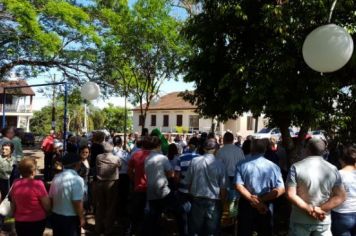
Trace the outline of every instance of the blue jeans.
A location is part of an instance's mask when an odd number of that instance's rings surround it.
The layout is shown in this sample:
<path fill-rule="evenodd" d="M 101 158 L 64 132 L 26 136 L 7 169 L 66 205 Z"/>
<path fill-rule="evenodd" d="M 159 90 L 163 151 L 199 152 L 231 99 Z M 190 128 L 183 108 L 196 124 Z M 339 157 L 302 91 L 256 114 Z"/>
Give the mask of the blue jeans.
<path fill-rule="evenodd" d="M 339 213 L 332 211 L 331 218 L 332 216 L 332 232 L 334 236 L 355 236 L 356 234 L 356 213 Z"/>
<path fill-rule="evenodd" d="M 186 193 L 178 192 L 177 195 L 178 205 L 179 203 L 178 210 L 178 216 L 177 220 L 179 231 L 179 235 L 182 236 L 187 236 L 188 234 L 188 215 L 191 209 L 191 196 Z"/>
<path fill-rule="evenodd" d="M 200 198 L 193 198 L 191 206 L 191 210 L 189 214 L 189 219 L 188 223 L 189 231 L 189 235 L 193 236 L 198 235 L 219 235 L 221 215 L 222 215 L 222 205 L 220 200 L 215 200 Z"/>
<path fill-rule="evenodd" d="M 292 236 L 334 236 L 331 234 L 330 225 L 331 224 L 305 224 L 295 223 L 291 222 L 290 225 L 289 234 L 287 235 Z M 338 235 L 333 235 L 336 236 Z"/>

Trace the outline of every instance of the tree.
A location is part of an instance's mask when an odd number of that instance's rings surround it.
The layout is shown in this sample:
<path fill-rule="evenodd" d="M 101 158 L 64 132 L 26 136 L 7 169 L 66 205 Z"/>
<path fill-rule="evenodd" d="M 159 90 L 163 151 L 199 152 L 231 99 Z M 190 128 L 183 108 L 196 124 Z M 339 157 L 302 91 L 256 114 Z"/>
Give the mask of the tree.
<path fill-rule="evenodd" d="M 118 92 L 122 95 L 130 97 L 133 103 L 139 104 L 142 117 L 146 119 L 146 114 L 151 102 L 159 92 L 161 85 L 163 81 L 175 78 L 179 72 L 178 67 L 181 56 L 185 48 L 182 38 L 179 33 L 181 23 L 170 15 L 171 3 L 166 0 L 139 0 L 134 3 L 132 7 L 128 7 L 127 2 L 115 1 L 109 4 L 98 4 L 100 8 L 93 12 L 100 18 L 103 28 L 101 34 L 104 40 L 102 50 L 100 68 L 98 69 L 100 77 L 108 83 L 114 85 Z"/>
<path fill-rule="evenodd" d="M 126 118 L 127 124 L 127 130 L 132 130 L 132 119 L 129 119 L 128 115 L 125 119 L 125 112 L 124 108 L 119 107 L 115 107 L 114 105 L 109 103 L 109 106 L 101 110 L 105 118 L 104 127 L 109 130 L 111 131 L 118 132 L 124 132 L 124 124 Z"/>
<path fill-rule="evenodd" d="M 291 159 L 296 158 L 296 148 L 300 146 L 304 135 L 311 126 L 325 114 L 334 110 L 333 105 L 341 89 L 356 83 L 355 55 L 344 68 L 337 72 L 323 75 L 311 70 L 304 62 L 302 56 L 302 45 L 307 34 L 316 27 L 326 23 L 329 15 L 330 2 L 322 0 L 314 1 L 299 0 L 295 1 L 222 0 L 199 1 L 202 5 L 202 12 L 190 18 L 186 27 L 183 32 L 189 41 L 193 49 L 183 66 L 186 71 L 185 80 L 195 82 L 196 90 L 192 93 L 185 93 L 184 97 L 197 105 L 200 113 L 205 116 L 216 117 L 220 120 L 224 120 L 235 117 L 245 111 L 251 111 L 255 115 L 263 114 L 270 119 L 270 126 L 276 126 L 280 128 L 284 144 Z M 354 1 L 344 1 L 337 4 L 334 13 L 333 22 L 346 27 L 351 33 L 355 32 L 356 27 L 353 10 L 356 6 Z M 300 136 L 295 147 L 291 139 L 288 128 L 292 125 L 300 126 Z"/>
<path fill-rule="evenodd" d="M 67 117 L 67 130 L 76 132 L 78 134 L 82 132 L 84 121 L 84 108 L 83 106 L 84 102 L 81 97 L 79 89 L 75 88 L 68 94 Z M 33 132 L 40 134 L 46 134 L 50 131 L 51 127 L 52 115 L 52 104 L 44 107 L 39 111 L 34 112 L 34 116 L 31 120 L 30 125 Z M 64 105 L 64 97 L 60 87 L 58 95 L 55 105 L 55 114 L 56 130 L 63 130 Z M 101 114 L 92 113 L 94 114 L 89 113 L 88 118 L 88 128 L 92 130 L 94 127 L 94 122 L 91 120 L 95 117 Z M 89 107 L 94 110 L 96 109 L 89 103 Z M 101 124 L 99 122 L 95 124 Z"/>
<path fill-rule="evenodd" d="M 77 80 L 80 76 L 84 75 L 90 77 L 92 62 L 95 58 L 95 45 L 101 43 L 91 23 L 90 16 L 81 8 L 70 3 L 72 1 L 52 0 L 0 0 L 0 80 L 4 79 L 9 72 L 14 70 L 18 73 L 23 73 L 27 76 L 36 75 L 37 73 L 52 69 L 56 69 L 60 71 L 68 78 Z"/>
<path fill-rule="evenodd" d="M 330 134 L 337 134 L 336 140 L 342 143 L 356 143 L 356 89 L 356 84 L 346 89 L 340 90 L 337 98 L 334 104 L 334 108 L 331 112 L 327 113 L 320 119 L 318 128 L 326 131 Z"/>

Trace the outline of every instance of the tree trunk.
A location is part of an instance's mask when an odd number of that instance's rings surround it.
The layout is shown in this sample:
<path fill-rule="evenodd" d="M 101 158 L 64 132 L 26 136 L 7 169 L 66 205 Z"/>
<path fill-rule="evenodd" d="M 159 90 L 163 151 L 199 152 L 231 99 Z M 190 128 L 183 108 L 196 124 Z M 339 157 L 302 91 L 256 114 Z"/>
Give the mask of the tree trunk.
<path fill-rule="evenodd" d="M 309 126 L 306 121 L 301 127 L 298 136 L 298 138 L 294 139 L 290 136 L 289 128 L 290 126 L 290 122 L 286 119 L 281 119 L 279 125 L 280 130 L 282 135 L 282 144 L 286 151 L 287 155 L 287 168 L 289 169 L 290 166 L 294 163 L 298 161 L 300 161 L 303 156 L 302 151 L 304 147 L 303 142 L 304 144 L 305 137 L 309 128 Z"/>

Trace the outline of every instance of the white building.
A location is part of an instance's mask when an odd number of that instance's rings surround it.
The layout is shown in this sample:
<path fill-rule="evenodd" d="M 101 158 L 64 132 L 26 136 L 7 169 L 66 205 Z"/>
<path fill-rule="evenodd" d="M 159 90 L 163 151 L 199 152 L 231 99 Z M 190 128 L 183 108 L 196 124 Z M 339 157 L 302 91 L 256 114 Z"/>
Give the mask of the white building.
<path fill-rule="evenodd" d="M 173 92 L 161 97 L 158 102 L 151 104 L 147 112 L 145 126 L 150 131 L 155 128 L 160 129 L 162 133 L 175 132 L 183 130 L 190 132 L 194 131 L 209 132 L 212 126 L 213 120 L 201 118 L 195 111 L 196 107 L 177 95 L 181 92 Z M 229 130 L 235 134 L 240 133 L 244 138 L 248 135 L 253 134 L 255 130 L 259 130 L 265 126 L 265 119 L 262 117 L 258 118 L 257 127 L 255 127 L 256 121 L 249 112 L 244 114 L 244 115 L 233 120 L 231 119 L 224 123 L 217 124 L 216 130 L 218 133 L 222 133 L 227 130 Z M 140 107 L 136 107 L 133 109 L 133 130 L 139 132 L 141 131 Z"/>
<path fill-rule="evenodd" d="M 5 89 L 5 112 L 6 126 L 11 126 L 20 128 L 24 128 L 26 132 L 29 132 L 29 128 L 30 120 L 33 115 L 32 108 L 33 97 L 35 94 L 29 86 L 25 88 L 13 89 Z M 0 82 L 0 122 L 1 128 L 3 125 L 3 113 L 4 105 L 3 107 L 4 101 L 4 87 L 28 86 L 25 80 L 17 80 L 15 81 L 8 81 Z"/>

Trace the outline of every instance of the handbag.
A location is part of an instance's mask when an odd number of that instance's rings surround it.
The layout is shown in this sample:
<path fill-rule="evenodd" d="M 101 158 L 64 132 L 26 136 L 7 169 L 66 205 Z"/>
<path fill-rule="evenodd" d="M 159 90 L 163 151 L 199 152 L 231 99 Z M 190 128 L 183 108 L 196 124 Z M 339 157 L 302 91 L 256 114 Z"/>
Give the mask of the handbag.
<path fill-rule="evenodd" d="M 9 194 L 11 191 L 12 187 L 11 185 L 11 188 L 10 188 L 8 193 L 2 202 L 1 201 L 0 208 L 0 215 L 4 216 L 5 217 L 11 217 L 13 215 L 13 211 L 10 200 L 9 199 Z"/>

